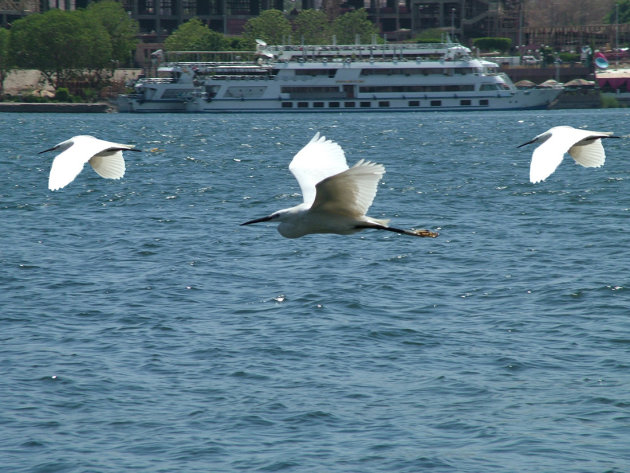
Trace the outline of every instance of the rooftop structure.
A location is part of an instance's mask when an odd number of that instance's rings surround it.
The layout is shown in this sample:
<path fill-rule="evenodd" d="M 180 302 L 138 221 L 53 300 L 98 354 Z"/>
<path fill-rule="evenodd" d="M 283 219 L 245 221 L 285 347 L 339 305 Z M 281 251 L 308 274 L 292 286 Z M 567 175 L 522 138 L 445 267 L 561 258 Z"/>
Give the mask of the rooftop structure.
<path fill-rule="evenodd" d="M 16 19 L 18 19 L 30 13 L 40 11 L 40 4 L 39 0 L 0 0 L 0 26 L 6 26 Z"/>

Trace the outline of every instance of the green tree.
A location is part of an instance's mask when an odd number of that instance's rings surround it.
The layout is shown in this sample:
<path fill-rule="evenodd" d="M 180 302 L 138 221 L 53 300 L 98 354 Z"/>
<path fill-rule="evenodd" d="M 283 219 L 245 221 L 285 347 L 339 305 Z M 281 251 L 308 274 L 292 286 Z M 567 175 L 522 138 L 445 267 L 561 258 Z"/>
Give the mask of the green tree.
<path fill-rule="evenodd" d="M 9 39 L 10 35 L 9 30 L 4 28 L 0 28 L 0 96 L 4 95 L 4 90 L 3 85 L 6 78 L 11 69 L 11 64 L 9 60 Z"/>
<path fill-rule="evenodd" d="M 121 3 L 111 0 L 103 0 L 89 5 L 85 13 L 90 17 L 102 24 L 106 30 L 110 38 L 112 54 L 111 52 L 112 60 L 121 64 L 127 64 L 131 65 L 138 40 L 137 41 L 138 27 L 138 23 L 130 17 L 124 9 Z"/>
<path fill-rule="evenodd" d="M 308 9 L 300 12 L 293 22 L 294 30 L 294 37 L 296 41 L 304 42 L 304 44 L 326 44 L 331 43 L 332 29 L 326 15 L 323 11 Z"/>
<path fill-rule="evenodd" d="M 493 37 L 485 37 L 483 38 L 477 38 L 473 40 L 473 45 L 478 48 L 482 51 L 493 51 L 497 50 L 501 52 L 506 52 L 510 50 L 513 41 L 509 38 Z"/>
<path fill-rule="evenodd" d="M 354 44 L 358 35 L 360 43 L 371 43 L 373 36 L 378 34 L 378 28 L 369 20 L 365 9 L 359 9 L 342 15 L 335 19 L 333 23 L 333 31 L 336 36 L 338 44 Z"/>
<path fill-rule="evenodd" d="M 540 51 L 539 49 L 539 54 L 542 59 L 542 64 L 545 65 L 550 65 L 554 63 L 555 57 L 553 48 L 550 46 L 541 46 Z"/>
<path fill-rule="evenodd" d="M 626 23 L 630 23 L 630 0 L 622 0 L 618 2 L 619 22 L 621 24 Z M 613 9 L 608 13 L 604 19 L 606 23 L 611 24 L 617 23 L 617 8 L 613 5 Z"/>
<path fill-rule="evenodd" d="M 58 10 L 50 10 L 43 14 L 32 14 L 14 22 L 11 29 L 9 48 L 10 59 L 17 67 L 38 69 L 55 89 L 66 85 L 68 81 L 81 75 L 86 70 L 101 70 L 111 63 L 111 46 L 107 32 L 101 24 L 85 17 L 81 11 L 70 12 Z"/>
<path fill-rule="evenodd" d="M 76 11 L 71 13 L 78 17 L 79 24 L 81 25 L 81 32 L 79 36 L 82 45 L 80 50 L 76 51 L 77 57 L 77 63 L 73 72 L 75 77 L 89 83 L 90 87 L 97 88 L 107 85 L 113 74 L 116 67 L 116 61 L 113 55 L 113 46 L 111 38 L 105 26 L 96 18 L 83 11 Z"/>
<path fill-rule="evenodd" d="M 286 41 L 291 33 L 291 25 L 282 12 L 278 10 L 270 9 L 262 12 L 258 17 L 248 20 L 244 27 L 243 37 L 249 49 L 255 49 L 255 40 L 259 39 L 263 40 L 269 44 L 281 44 Z"/>
<path fill-rule="evenodd" d="M 165 41 L 165 49 L 168 51 L 221 51 L 229 48 L 229 42 L 224 35 L 210 29 L 197 18 L 193 18 L 187 22 L 180 25 Z"/>
<path fill-rule="evenodd" d="M 251 51 L 251 47 L 244 38 L 240 37 L 233 37 L 227 38 L 228 42 L 228 50 L 233 51 Z"/>
<path fill-rule="evenodd" d="M 417 43 L 439 43 L 443 41 L 444 37 L 444 30 L 440 28 L 428 28 L 421 31 L 414 39 Z"/>

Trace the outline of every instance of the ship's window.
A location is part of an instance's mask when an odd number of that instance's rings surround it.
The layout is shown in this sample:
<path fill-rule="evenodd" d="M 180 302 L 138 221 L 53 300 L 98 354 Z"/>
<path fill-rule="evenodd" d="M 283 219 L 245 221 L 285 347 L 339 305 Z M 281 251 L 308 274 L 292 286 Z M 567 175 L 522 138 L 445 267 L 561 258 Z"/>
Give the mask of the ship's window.
<path fill-rule="evenodd" d="M 353 102 L 344 102 L 343 105 L 344 107 L 349 108 L 355 108 L 353 107 L 357 104 Z"/>
<path fill-rule="evenodd" d="M 406 93 L 439 92 L 448 91 L 452 92 L 465 91 L 473 91 L 475 87 L 471 84 L 469 85 L 408 85 L 402 86 L 398 85 L 376 86 L 359 86 L 359 92 L 364 93 Z"/>
<path fill-rule="evenodd" d="M 482 84 L 480 88 L 481 91 L 498 90 L 502 89 L 501 88 L 498 84 L 493 84 L 495 83 L 491 84 Z"/>
<path fill-rule="evenodd" d="M 308 108 L 308 102 L 298 102 L 297 105 L 298 108 Z"/>
<path fill-rule="evenodd" d="M 248 88 L 237 86 L 229 87 L 225 94 L 226 97 L 241 98 L 254 98 L 261 97 L 266 89 L 266 87 L 254 87 Z"/>
<path fill-rule="evenodd" d="M 290 94 L 290 98 L 297 99 L 332 99 L 339 98 L 341 94 L 338 86 L 283 86 L 281 89 L 281 93 L 286 94 Z"/>
<path fill-rule="evenodd" d="M 338 108 L 339 106 L 339 102 L 331 102 L 328 104 L 329 108 Z"/>
<path fill-rule="evenodd" d="M 312 76 L 325 75 L 331 78 L 335 76 L 336 72 L 336 69 L 298 69 L 294 71 L 296 76 L 301 75 L 307 75 Z"/>
<path fill-rule="evenodd" d="M 479 105 L 482 106 L 488 106 L 489 104 L 488 100 L 486 99 L 482 99 L 479 101 Z"/>
<path fill-rule="evenodd" d="M 184 98 L 192 94 L 193 90 L 194 89 L 168 89 L 163 93 L 162 98 L 167 99 L 175 99 Z"/>
<path fill-rule="evenodd" d="M 441 106 L 442 104 L 441 100 L 432 100 L 431 102 L 430 100 L 430 105 L 433 106 Z"/>
<path fill-rule="evenodd" d="M 360 102 L 360 107 L 364 108 L 368 108 L 371 107 L 371 103 L 369 102 Z"/>
<path fill-rule="evenodd" d="M 408 102 L 408 106 L 415 107 L 420 106 L 420 101 L 414 100 L 412 100 Z"/>
<path fill-rule="evenodd" d="M 460 100 L 460 105 L 465 106 L 470 106 L 472 104 L 471 100 L 467 99 L 464 99 Z"/>
<path fill-rule="evenodd" d="M 379 101 L 378 105 L 380 106 L 378 107 L 388 107 L 390 106 L 390 102 L 388 101 Z"/>
<path fill-rule="evenodd" d="M 293 104 L 292 102 L 282 102 L 282 108 L 292 108 Z"/>
<path fill-rule="evenodd" d="M 453 69 L 435 68 L 424 68 L 412 67 L 410 68 L 378 68 L 362 69 L 360 73 L 361 76 L 378 75 L 403 75 L 407 76 L 423 74 L 423 75 L 434 74 L 441 74 L 448 70 L 452 70 Z"/>
<path fill-rule="evenodd" d="M 313 105 L 314 108 L 323 108 L 324 106 L 324 102 L 314 102 Z"/>

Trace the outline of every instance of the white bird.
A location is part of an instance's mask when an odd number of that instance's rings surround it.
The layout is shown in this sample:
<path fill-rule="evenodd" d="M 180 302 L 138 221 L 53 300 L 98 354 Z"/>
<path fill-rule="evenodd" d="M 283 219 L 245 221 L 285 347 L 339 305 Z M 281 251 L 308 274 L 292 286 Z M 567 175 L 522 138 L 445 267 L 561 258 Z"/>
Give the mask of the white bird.
<path fill-rule="evenodd" d="M 61 189 L 73 181 L 83 168 L 85 163 L 89 162 L 95 171 L 103 178 L 118 179 L 124 176 L 125 170 L 125 164 L 121 150 L 140 151 L 131 145 L 120 144 L 102 140 L 86 135 L 79 135 L 60 143 L 53 147 L 38 153 L 41 154 L 49 151 L 58 150 L 62 152 L 53 159 L 48 186 L 50 190 Z"/>
<path fill-rule="evenodd" d="M 569 126 L 556 126 L 541 134 L 529 141 L 518 146 L 519 148 L 528 144 L 538 142 L 542 143 L 533 152 L 530 170 L 530 182 L 535 183 L 544 180 L 554 172 L 561 162 L 565 153 L 569 153 L 577 163 L 585 167 L 601 167 L 605 161 L 605 153 L 601 142 L 602 138 L 620 138 L 609 132 L 600 132 L 577 129 Z"/>
<path fill-rule="evenodd" d="M 338 144 L 316 133 L 309 143 L 296 154 L 290 164 L 289 169 L 297 180 L 302 192 L 304 202 L 293 207 L 277 211 L 268 216 L 246 222 L 241 225 L 270 221 L 279 221 L 278 230 L 281 235 L 287 238 L 296 238 L 313 233 L 321 233 L 350 234 L 370 228 L 423 237 L 437 237 L 437 233 L 427 230 L 404 230 L 388 226 L 388 220 L 376 219 L 365 215 L 377 192 L 377 185 L 385 171 L 384 165 L 361 160 L 352 167 L 348 167 L 344 152 Z"/>

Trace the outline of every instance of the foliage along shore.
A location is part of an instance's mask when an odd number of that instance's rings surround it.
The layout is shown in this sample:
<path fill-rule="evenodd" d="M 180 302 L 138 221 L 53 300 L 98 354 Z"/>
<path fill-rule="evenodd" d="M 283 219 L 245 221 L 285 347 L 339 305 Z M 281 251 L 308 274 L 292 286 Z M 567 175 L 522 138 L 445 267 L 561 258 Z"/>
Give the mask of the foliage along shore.
<path fill-rule="evenodd" d="M 36 103 L 14 102 L 0 102 L 0 113 L 7 112 L 18 113 L 105 113 L 114 112 L 115 108 L 110 104 L 105 102 L 89 103 Z"/>

